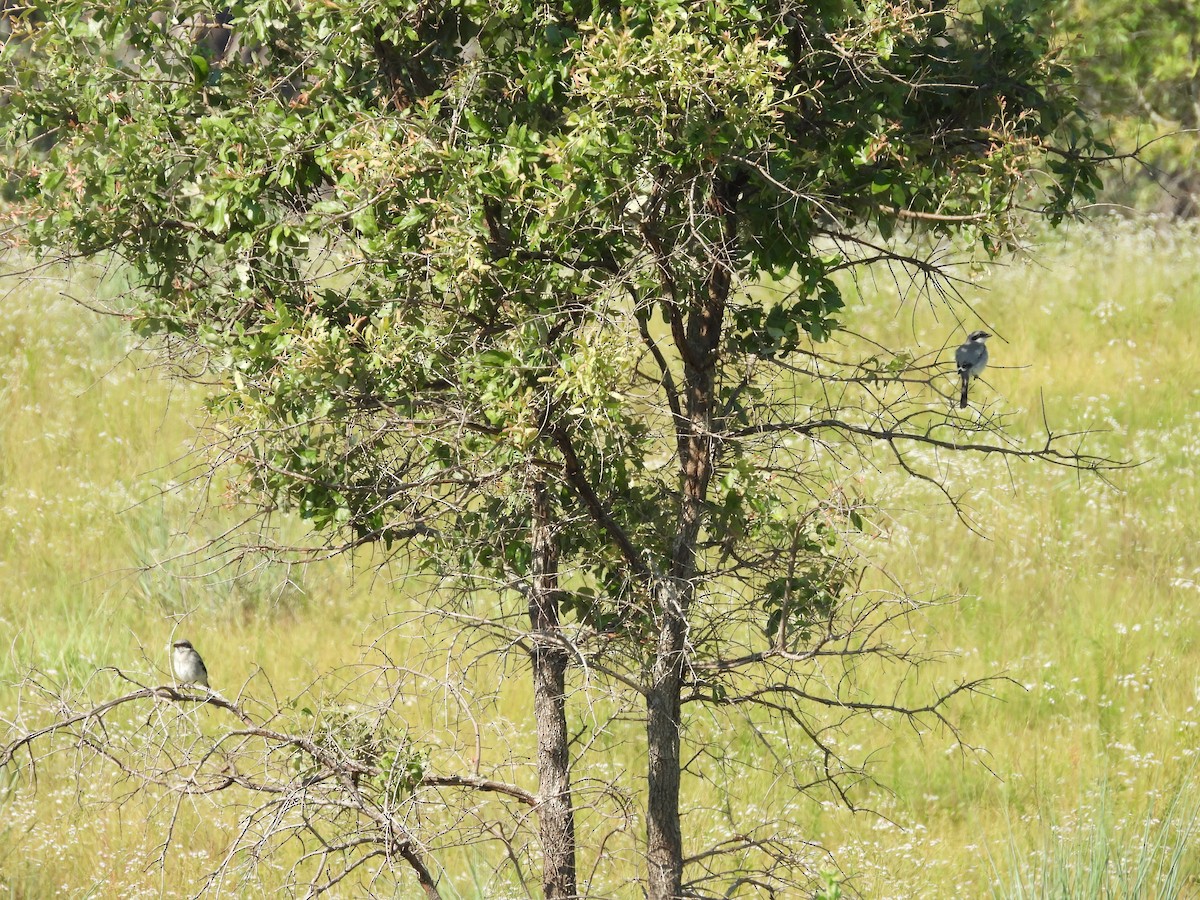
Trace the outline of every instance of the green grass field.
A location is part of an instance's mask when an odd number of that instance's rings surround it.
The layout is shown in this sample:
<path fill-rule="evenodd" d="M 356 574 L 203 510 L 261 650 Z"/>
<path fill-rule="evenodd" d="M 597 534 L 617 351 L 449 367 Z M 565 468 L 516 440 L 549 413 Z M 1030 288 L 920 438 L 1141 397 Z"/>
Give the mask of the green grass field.
<path fill-rule="evenodd" d="M 781 796 L 772 781 L 740 778 L 738 791 L 789 817 L 798 836 L 824 844 L 843 871 L 844 890 L 872 898 L 1164 898 L 1200 896 L 1200 645 L 1200 349 L 1200 229 L 1108 222 L 1053 237 L 1034 256 L 973 273 L 963 298 L 998 335 L 990 342 L 993 366 L 972 395 L 1009 414 L 1013 433 L 1038 440 L 1044 416 L 1058 432 L 1098 429 L 1088 448 L 1141 463 L 1104 481 L 1060 469 L 982 459 L 935 460 L 982 533 L 966 530 L 936 492 L 896 471 L 850 472 L 882 506 L 871 558 L 919 596 L 952 600 L 925 613 L 919 629 L 932 649 L 954 652 L 921 676 L 931 682 L 1003 674 L 992 699 L 977 697 L 953 707 L 967 751 L 948 732 L 859 727 L 842 736 L 850 755 L 870 756 L 879 787 L 864 787 L 858 799 L 879 814 L 851 814 L 828 799 Z M 411 604 L 403 573 L 340 561 L 300 568 L 244 562 L 231 568 L 175 558 L 238 518 L 221 503 L 221 485 L 190 481 L 189 451 L 203 422 L 203 389 L 167 381 L 133 347 L 119 321 L 98 318 L 59 294 L 87 291 L 86 273 L 68 281 L 6 279 L 0 321 L 0 710 L 6 720 L 38 698 L 15 687 L 32 666 L 58 688 L 101 698 L 118 689 L 101 667 L 114 666 L 149 683 L 162 683 L 170 634 L 187 635 L 206 656 L 216 685 L 286 699 L 318 696 L 317 678 L 371 658 L 419 651 L 398 614 Z M 36 784 L 0 781 L 0 897 L 187 897 L 218 861 L 238 812 L 221 797 L 176 805 L 154 790 L 136 793 L 129 778 L 79 783 L 68 776 L 78 759 L 67 752 L 45 761 Z M 897 300 L 893 283 L 881 280 L 850 305 L 846 322 L 854 331 L 892 346 L 953 347 L 963 332 L 941 301 Z M 491 703 L 483 750 L 500 758 L 507 734 L 516 733 L 515 758 L 529 755 L 523 685 L 509 678 Z M 463 855 L 447 865 L 446 879 L 462 897 L 493 896 L 485 860 Z M 612 766 L 639 769 L 637 741 L 624 739 L 611 750 Z M 687 827 L 716 834 L 726 826 L 708 800 Z M 178 814 L 171 852 L 160 866 L 163 818 Z M 510 777 L 533 788 L 531 768 L 516 765 Z M 748 737 L 735 746 L 751 758 L 758 745 Z M 268 863 L 260 893 L 275 896 Z M 437 716 L 413 704 L 413 721 Z M 192 515 L 204 494 L 212 511 Z"/>

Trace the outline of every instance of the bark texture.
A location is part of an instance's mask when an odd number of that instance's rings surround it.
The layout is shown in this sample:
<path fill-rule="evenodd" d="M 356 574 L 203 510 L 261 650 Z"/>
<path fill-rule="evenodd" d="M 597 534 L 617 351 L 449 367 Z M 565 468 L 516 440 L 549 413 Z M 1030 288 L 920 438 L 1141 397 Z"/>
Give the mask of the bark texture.
<path fill-rule="evenodd" d="M 543 889 L 545 900 L 565 900 L 576 897 L 576 847 L 573 808 L 570 790 L 569 736 L 567 731 L 565 705 L 565 676 L 569 661 L 566 649 L 554 638 L 559 626 L 558 547 L 554 531 L 549 498 L 544 483 L 538 482 L 533 487 L 532 544 L 532 580 L 529 598 L 529 612 L 532 635 L 532 663 L 534 682 L 534 706 L 538 740 L 537 763 L 539 779 L 538 809 L 540 838 L 543 855 Z"/>
<path fill-rule="evenodd" d="M 680 691 L 682 680 L 683 649 L 686 638 L 686 622 L 681 615 L 671 615 L 660 630 L 652 683 L 647 699 L 648 792 L 647 817 L 648 897 L 652 900 L 673 900 L 681 895 L 683 849 L 679 809 L 680 771 Z M 664 579 L 659 589 L 659 607 L 681 609 L 682 595 L 688 588 L 682 583 Z"/>

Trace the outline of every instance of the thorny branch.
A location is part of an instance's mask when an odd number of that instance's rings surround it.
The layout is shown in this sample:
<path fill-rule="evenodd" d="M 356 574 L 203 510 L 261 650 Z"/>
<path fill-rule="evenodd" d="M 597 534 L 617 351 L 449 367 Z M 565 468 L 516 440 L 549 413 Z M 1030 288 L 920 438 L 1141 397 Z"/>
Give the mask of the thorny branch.
<path fill-rule="evenodd" d="M 238 856 L 249 865 L 292 840 L 305 849 L 291 870 L 309 884 L 307 896 L 320 896 L 363 867 L 376 867 L 374 878 L 398 864 L 411 872 L 428 898 L 440 898 L 438 869 L 430 861 L 430 846 L 455 834 L 466 843 L 490 839 L 485 832 L 494 814 L 484 814 L 469 797 L 502 797 L 535 811 L 540 798 L 516 784 L 475 773 L 438 774 L 410 737 L 390 724 L 391 701 L 373 715 L 348 716 L 335 709 L 316 715 L 305 732 L 276 726 L 281 713 L 253 714 L 242 700 L 230 700 L 218 692 L 172 684 L 144 685 L 117 668 L 108 668 L 118 683 L 135 684 L 136 690 L 96 703 L 78 703 L 59 695 L 52 722 L 23 732 L 20 721 L 5 723 L 17 736 L 0 749 L 0 766 L 35 779 L 41 762 L 66 744 L 84 752 L 77 765 L 100 760 L 143 787 L 194 798 L 236 791 L 245 810 L 239 834 L 207 884 L 216 889 L 229 874 L 228 865 Z M 213 727 L 214 719 L 196 717 L 201 709 L 211 709 L 234 719 L 233 727 Z M 170 818 L 159 858 L 163 861 L 180 811 L 178 805 Z M 51 690 L 31 676 L 28 683 L 43 693 Z M 332 841 L 321 835 L 327 830 L 338 837 Z"/>

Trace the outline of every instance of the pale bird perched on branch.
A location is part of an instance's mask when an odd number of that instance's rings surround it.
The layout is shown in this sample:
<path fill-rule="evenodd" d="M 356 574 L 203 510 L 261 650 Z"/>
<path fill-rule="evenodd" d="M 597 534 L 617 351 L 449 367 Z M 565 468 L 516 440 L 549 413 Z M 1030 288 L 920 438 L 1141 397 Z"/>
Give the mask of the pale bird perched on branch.
<path fill-rule="evenodd" d="M 201 657 L 188 640 L 177 640 L 172 645 L 172 666 L 176 679 L 181 683 L 199 685 L 209 687 L 208 673 Z"/>
<path fill-rule="evenodd" d="M 958 347 L 955 353 L 955 359 L 958 373 L 961 378 L 961 385 L 960 408 L 966 408 L 968 400 L 968 385 L 971 378 L 978 377 L 988 363 L 988 352 L 985 342 L 991 335 L 985 331 L 977 330 L 969 334 L 967 341 Z"/>

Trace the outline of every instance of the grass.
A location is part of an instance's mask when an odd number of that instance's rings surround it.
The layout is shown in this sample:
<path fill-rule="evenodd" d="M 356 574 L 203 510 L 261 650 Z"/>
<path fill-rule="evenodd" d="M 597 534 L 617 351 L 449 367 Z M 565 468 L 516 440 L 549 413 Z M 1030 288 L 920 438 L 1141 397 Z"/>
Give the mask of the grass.
<path fill-rule="evenodd" d="M 1193 764 L 1197 707 L 1196 646 L 1191 610 L 1196 600 L 1200 529 L 1195 521 L 1199 358 L 1191 338 L 1200 308 L 1195 233 L 1113 223 L 1045 247 L 1036 261 L 993 272 L 965 297 L 1001 339 L 990 341 L 994 364 L 979 398 L 1011 412 L 1018 431 L 1039 433 L 1042 401 L 1057 429 L 1104 428 L 1093 448 L 1143 463 L 1115 478 L 1113 487 L 1052 470 L 1023 466 L 1010 473 L 993 461 L 957 461 L 950 476 L 981 525 L 982 537 L 964 531 L 941 502 L 893 479 L 897 509 L 886 565 L 904 583 L 957 591 L 965 599 L 933 622 L 939 644 L 963 651 L 949 670 L 968 677 L 1003 671 L 1019 683 L 1000 692 L 1000 703 L 974 704 L 962 717 L 965 735 L 984 750 L 988 770 L 947 755 L 896 747 L 883 780 L 897 789 L 880 804 L 902 827 L 880 839 L 856 827 L 837 828 L 843 857 L 858 855 L 867 896 L 979 896 L 988 871 L 980 861 L 983 847 L 1014 839 L 1039 847 L 1046 808 L 1065 813 L 1081 789 L 1107 783 L 1119 808 L 1156 799 Z M 953 325 L 935 308 L 883 332 L 889 340 L 953 341 Z M 904 833 L 917 838 L 907 876 L 893 851 Z M 1194 883 L 1181 880 L 1180 897 L 1200 894 Z M 1194 839 L 1186 852 L 1187 871 L 1194 870 Z"/>
<path fill-rule="evenodd" d="M 1030 852 L 1012 834 L 1003 860 L 992 860 L 995 867 L 994 900 L 1084 900 L 1101 897 L 1125 900 L 1187 896 L 1196 893 L 1189 881 L 1195 837 L 1200 820 L 1200 803 L 1191 780 L 1167 792 L 1164 800 L 1149 803 L 1140 815 L 1113 805 L 1110 791 L 1104 784 L 1065 822 L 1058 821 L 1052 813 L 1041 823 L 1044 845 Z"/>
<path fill-rule="evenodd" d="M 691 784 L 689 830 L 708 834 L 776 814 L 834 853 L 847 889 L 871 898 L 1200 897 L 1195 766 L 1200 727 L 1200 648 L 1193 610 L 1200 598 L 1200 349 L 1200 232 L 1111 221 L 1051 238 L 1035 257 L 972 274 L 963 299 L 990 326 L 993 366 L 972 396 L 1009 415 L 1016 433 L 1040 434 L 1043 413 L 1060 430 L 1101 428 L 1092 449 L 1141 462 L 1106 485 L 1063 470 L 956 459 L 948 473 L 981 532 L 966 530 L 936 494 L 896 472 L 843 474 L 864 484 L 886 510 L 887 536 L 871 552 L 900 582 L 926 595 L 962 597 L 927 614 L 919 628 L 933 647 L 958 652 L 922 676 L 941 681 L 1005 673 L 994 700 L 976 698 L 954 708 L 964 736 L 979 752 L 963 752 L 950 735 L 864 727 L 842 735 L 845 748 L 872 760 L 881 786 L 860 788 L 859 801 L 883 815 L 851 814 L 826 798 L 789 798 L 763 776 L 740 776 L 730 787 L 757 804 L 731 820 L 703 785 Z M 355 685 L 352 666 L 381 652 L 413 660 L 434 637 L 415 634 L 400 623 L 412 587 L 396 571 L 377 576 L 339 561 L 301 571 L 276 565 L 207 572 L 168 559 L 221 529 L 233 510 L 192 517 L 200 486 L 163 492 L 185 479 L 202 393 L 163 381 L 131 347 L 119 323 L 99 319 L 58 296 L 59 283 L 18 286 L 3 299 L 0 346 L 0 633 L 10 636 L 0 660 L 0 707 L 8 716 L 19 700 L 13 684 L 33 665 L 72 689 L 102 695 L 113 687 L 96 669 L 113 664 L 148 680 L 163 677 L 170 635 L 190 636 L 220 684 L 315 703 L 328 695 L 313 683 L 325 671 Z M 58 757 L 43 767 L 37 791 L 0 784 L 0 896 L 186 897 L 217 859 L 237 816 L 218 802 L 197 800 L 181 810 L 174 853 L 159 867 L 160 820 L 173 809 L 160 795 L 127 796 L 127 784 L 78 784 L 67 776 L 72 760 Z M 847 314 L 855 331 L 894 346 L 952 347 L 964 332 L 947 305 L 912 300 L 900 309 L 890 283 L 866 284 Z M 476 680 L 494 689 L 481 742 L 490 761 L 515 734 L 511 777 L 532 788 L 523 684 L 493 669 Z M 486 856 L 455 859 L 447 875 L 462 897 L 502 895 Z M 600 766 L 639 768 L 637 739 L 615 732 Z M 418 703 L 404 710 L 414 728 L 450 735 L 453 724 Z M 762 746 L 749 733 L 734 740 L 731 752 L 753 764 Z M 589 834 L 600 813 L 583 813 Z M 861 352 L 849 338 L 839 353 Z M 612 847 L 633 857 L 627 839 Z M 268 866 L 261 893 L 273 890 Z"/>

